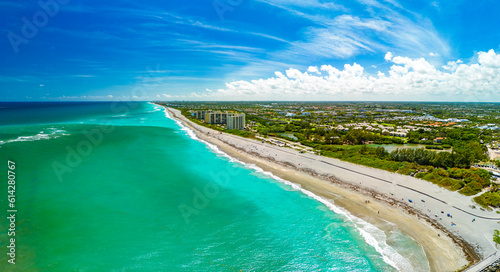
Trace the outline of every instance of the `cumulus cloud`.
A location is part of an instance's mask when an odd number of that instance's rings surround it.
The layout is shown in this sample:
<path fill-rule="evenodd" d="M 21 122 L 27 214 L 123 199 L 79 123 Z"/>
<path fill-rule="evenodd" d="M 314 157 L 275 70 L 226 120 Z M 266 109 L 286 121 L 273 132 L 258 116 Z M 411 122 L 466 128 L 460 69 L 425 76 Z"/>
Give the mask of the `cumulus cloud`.
<path fill-rule="evenodd" d="M 284 73 L 277 71 L 274 77 L 248 81 L 234 81 L 226 84 L 225 89 L 211 90 L 205 92 L 192 94 L 192 98 L 211 100 L 373 100 L 423 100 L 440 101 L 447 100 L 472 102 L 477 101 L 500 100 L 500 56 L 493 49 L 487 52 L 478 52 L 477 57 L 477 62 L 466 64 L 459 60 L 449 62 L 441 67 L 436 67 L 423 58 L 414 59 L 400 56 L 394 56 L 390 53 L 385 54 L 385 60 L 392 63 L 390 69 L 384 73 L 379 71 L 376 75 L 367 73 L 363 67 L 357 63 L 344 65 L 342 70 L 329 65 L 323 65 L 319 67 L 310 67 L 304 72 L 291 68 Z"/>
<path fill-rule="evenodd" d="M 314 66 L 310 66 L 307 71 L 310 73 L 312 73 L 321 74 L 321 73 L 318 69 L 318 67 Z"/>
<path fill-rule="evenodd" d="M 393 57 L 393 54 L 391 52 L 387 52 L 384 58 L 386 61 L 391 61 Z"/>

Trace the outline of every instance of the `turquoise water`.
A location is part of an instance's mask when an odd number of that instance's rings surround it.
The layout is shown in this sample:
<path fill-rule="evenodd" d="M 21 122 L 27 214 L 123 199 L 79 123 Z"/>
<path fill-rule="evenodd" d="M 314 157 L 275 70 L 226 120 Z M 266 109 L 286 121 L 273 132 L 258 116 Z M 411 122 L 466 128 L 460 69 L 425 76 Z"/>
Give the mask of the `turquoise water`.
<path fill-rule="evenodd" d="M 314 271 L 397 271 L 429 271 L 424 253 L 418 244 L 388 224 L 389 231 L 383 232 L 301 189 L 269 175 L 252 166 L 245 166 L 193 137 L 192 133 L 165 116 L 163 108 L 147 103 L 101 103 L 84 105 L 39 105 L 33 107 L 8 104 L 0 109 L 0 159 L 4 196 L 0 196 L 0 205 L 3 215 L 0 221 L 0 252 L 0 271 Z M 8 264 L 7 236 L 7 160 L 16 162 L 16 265 Z M 37 116 L 34 122 L 26 113 L 16 117 L 15 126 L 9 118 L 24 111 Z"/>

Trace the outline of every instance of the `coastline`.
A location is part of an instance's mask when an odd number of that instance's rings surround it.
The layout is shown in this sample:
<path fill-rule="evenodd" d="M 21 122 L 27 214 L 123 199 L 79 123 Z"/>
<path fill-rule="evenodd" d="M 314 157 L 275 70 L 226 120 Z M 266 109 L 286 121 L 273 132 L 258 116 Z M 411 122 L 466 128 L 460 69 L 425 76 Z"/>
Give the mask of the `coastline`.
<path fill-rule="evenodd" d="M 321 166 L 311 167 L 299 167 L 290 161 L 284 160 L 276 154 L 276 159 L 262 150 L 248 150 L 241 141 L 247 141 L 251 144 L 259 144 L 259 142 L 220 133 L 193 123 L 185 118 L 176 110 L 165 107 L 172 117 L 181 122 L 195 133 L 200 139 L 215 145 L 228 155 L 246 163 L 252 164 L 283 179 L 299 185 L 303 188 L 319 196 L 333 201 L 335 205 L 342 208 L 357 217 L 384 230 L 387 226 L 387 222 L 395 223 L 402 232 L 416 240 L 423 248 L 429 262 L 431 271 L 455 271 L 475 263 L 480 260 L 480 256 L 474 251 L 482 248 L 480 246 L 474 247 L 432 218 L 428 215 L 415 208 L 392 197 L 393 193 L 389 195 L 364 185 L 370 181 L 362 179 L 358 186 L 359 176 L 355 183 L 336 175 L 328 175 L 317 170 Z M 371 174 L 380 174 L 374 169 L 356 165 L 356 167 L 369 169 Z M 403 195 L 394 188 L 395 195 Z M 285 148 L 279 148 L 286 153 L 291 153 Z"/>

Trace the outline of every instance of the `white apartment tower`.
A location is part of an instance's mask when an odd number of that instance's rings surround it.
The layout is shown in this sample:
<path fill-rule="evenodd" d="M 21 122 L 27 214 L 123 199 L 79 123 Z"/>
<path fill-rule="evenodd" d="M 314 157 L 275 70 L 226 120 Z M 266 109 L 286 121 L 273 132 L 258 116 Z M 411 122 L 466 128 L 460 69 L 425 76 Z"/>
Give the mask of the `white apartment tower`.
<path fill-rule="evenodd" d="M 232 115 L 228 115 L 227 118 L 227 129 L 234 129 L 243 130 L 245 126 L 245 114 L 236 114 Z"/>

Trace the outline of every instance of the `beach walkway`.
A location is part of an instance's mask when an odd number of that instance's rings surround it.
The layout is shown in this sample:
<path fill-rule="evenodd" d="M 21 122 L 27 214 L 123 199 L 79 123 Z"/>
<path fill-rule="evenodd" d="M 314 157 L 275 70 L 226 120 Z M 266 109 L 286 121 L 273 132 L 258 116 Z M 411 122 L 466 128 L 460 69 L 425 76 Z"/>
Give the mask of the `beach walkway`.
<path fill-rule="evenodd" d="M 311 173 L 323 177 L 333 177 L 345 183 L 378 193 L 399 202 L 404 203 L 444 228 L 455 236 L 466 241 L 473 247 L 475 252 L 482 256 L 486 256 L 481 262 L 472 267 L 467 271 L 480 271 L 496 260 L 498 254 L 492 240 L 494 229 L 500 229 L 500 215 L 494 212 L 483 209 L 473 202 L 471 196 L 466 196 L 453 192 L 421 179 L 355 164 L 332 158 L 317 155 L 307 152 L 303 153 L 291 148 L 279 147 L 267 142 L 258 141 L 216 131 L 194 124 L 181 115 L 176 109 L 170 109 L 176 117 L 187 122 L 196 130 L 206 136 L 223 142 L 251 156 L 254 155 L 272 162 L 277 162 L 282 165 L 287 165 L 307 173 Z"/>

